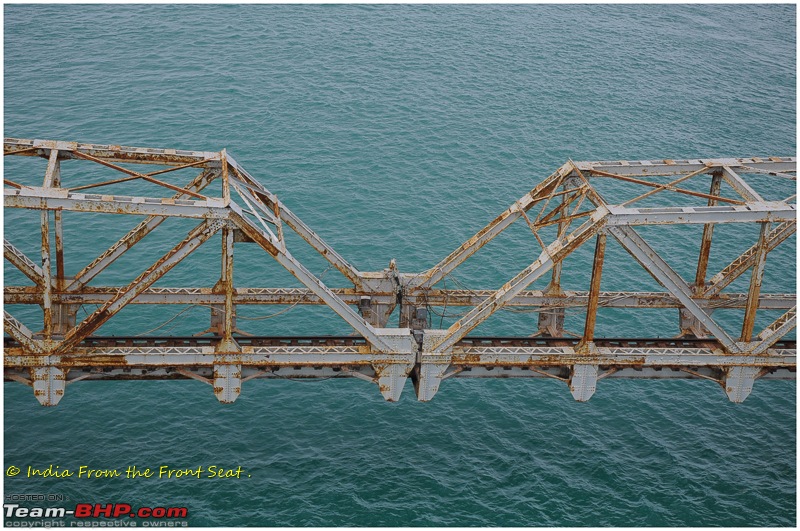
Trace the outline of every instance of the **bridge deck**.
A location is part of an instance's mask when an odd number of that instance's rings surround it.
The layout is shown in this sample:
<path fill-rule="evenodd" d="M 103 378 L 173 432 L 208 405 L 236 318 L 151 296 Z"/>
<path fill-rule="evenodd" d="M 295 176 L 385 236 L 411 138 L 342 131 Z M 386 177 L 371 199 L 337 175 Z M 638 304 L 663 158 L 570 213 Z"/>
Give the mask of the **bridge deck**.
<path fill-rule="evenodd" d="M 608 378 L 708 379 L 725 388 L 725 371 L 732 367 L 753 366 L 759 369 L 757 377 L 763 379 L 794 379 L 796 370 L 796 340 L 779 340 L 762 356 L 751 358 L 726 354 L 718 340 L 696 338 L 595 338 L 596 353 L 589 357 L 576 353 L 582 340 L 568 337 L 466 337 L 454 346 L 448 369 L 441 378 L 552 378 L 568 383 L 572 367 L 577 363 L 589 363 L 599 366 L 598 380 Z M 213 337 L 92 337 L 87 338 L 71 353 L 50 362 L 69 369 L 66 381 L 110 380 L 196 379 L 213 385 L 218 347 L 222 339 Z M 366 339 L 354 336 L 272 336 L 236 337 L 242 351 L 234 360 L 240 371 L 242 380 L 277 378 L 358 378 L 374 383 L 380 379 L 382 364 L 397 362 L 398 354 L 372 353 Z M 41 361 L 26 355 L 21 345 L 12 339 L 5 338 L 6 363 L 15 368 L 6 370 L 5 380 L 31 384 L 25 368 L 40 365 Z M 418 386 L 421 367 L 419 361 L 409 373 Z"/>
<path fill-rule="evenodd" d="M 627 161 L 567 162 L 429 270 L 401 273 L 393 259 L 384 271 L 364 272 L 350 264 L 228 153 L 5 138 L 4 155 L 42 159 L 42 174 L 5 177 L 4 206 L 37 213 L 42 230 L 33 244 L 42 250 L 33 260 L 7 238 L 4 242 L 4 258 L 34 285 L 4 287 L 4 378 L 29 385 L 42 405 L 57 405 L 68 383 L 100 379 L 192 378 L 212 385 L 220 402 L 234 402 L 246 380 L 261 378 L 355 377 L 375 383 L 386 400 L 398 400 L 407 378 L 412 378 L 419 401 L 432 399 L 442 381 L 454 377 L 543 377 L 565 381 L 576 400 L 588 400 L 603 378 L 703 378 L 719 383 L 733 402 L 743 402 L 758 379 L 795 378 L 796 342 L 784 338 L 796 327 L 796 295 L 791 279 L 769 292 L 762 286 L 767 255 L 796 233 L 796 158 L 784 157 Z M 354 336 L 301 338 L 245 337 L 237 327 L 237 306 L 316 304 L 328 306 L 354 330 Z M 209 305 L 211 337 L 96 337 L 101 327 L 124 309 L 156 304 Z M 502 250 L 528 256 L 532 244 L 542 249 L 534 261 L 498 288 L 459 286 L 452 273 L 516 221 L 530 229 L 531 239 L 524 248 Z M 105 214 L 147 216 L 118 241 L 89 263 L 68 271 L 64 249 L 82 229 L 64 230 L 64 211 L 90 216 Z M 680 313 L 675 339 L 597 338 L 594 334 L 600 307 L 629 309 L 676 308 Z M 131 282 L 123 285 L 97 285 L 96 279 L 125 254 L 148 244 L 140 242 L 169 218 L 193 219 L 197 226 Z M 645 224 L 662 230 L 687 224 L 703 225 L 694 278 L 686 279 L 634 229 Z M 233 285 L 234 245 L 256 247 L 301 282 L 302 288 Z M 207 287 L 152 286 L 219 232 L 222 236 L 219 282 Z M 611 236 L 664 291 L 601 291 L 607 236 Z M 708 272 L 715 225 L 732 223 L 749 224 L 759 228 L 756 242 L 736 238 L 739 255 L 718 272 Z M 535 337 L 480 338 L 467 335 L 502 309 L 533 311 Z M 328 286 L 293 255 L 284 234 L 292 231 L 344 277 L 345 286 Z M 594 253 L 585 286 L 573 289 L 561 284 L 565 258 L 594 241 Z M 43 328 L 35 331 L 8 312 L 20 304 L 41 306 Z M 431 329 L 428 311 L 467 306 L 447 329 Z M 88 166 L 111 175 L 105 180 L 87 183 L 80 173 L 74 183 L 66 169 Z M 565 326 L 566 309 L 585 309 L 584 327 L 571 337 Z M 711 315 L 720 309 L 737 309 L 742 316 L 734 331 Z M 145 182 L 167 190 L 164 197 L 143 196 L 135 184 Z M 731 292 L 727 288 L 749 271 L 748 291 Z M 754 328 L 758 312 L 774 312 L 763 330 Z M 541 290 L 528 287 L 546 275 L 550 282 Z M 393 312 L 399 314 L 397 328 L 386 327 Z M 79 310 L 97 304 L 80 322 Z M 189 184 L 174 181 L 193 171 Z"/>

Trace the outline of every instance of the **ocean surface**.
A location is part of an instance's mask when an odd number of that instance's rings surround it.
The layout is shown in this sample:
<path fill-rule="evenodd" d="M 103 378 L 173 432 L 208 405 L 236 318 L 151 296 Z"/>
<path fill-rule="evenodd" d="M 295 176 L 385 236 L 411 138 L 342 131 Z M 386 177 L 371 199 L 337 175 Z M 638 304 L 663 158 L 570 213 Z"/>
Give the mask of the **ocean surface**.
<path fill-rule="evenodd" d="M 416 272 L 432 266 L 566 161 L 796 155 L 796 7 L 792 5 L 644 6 L 312 6 L 4 5 L 4 136 L 214 151 L 224 148 L 359 270 L 379 271 L 394 257 L 401 271 Z M 759 381 L 744 404 L 731 404 L 717 385 L 707 381 L 602 381 L 590 402 L 576 403 L 563 383 L 549 380 L 447 380 L 431 403 L 416 402 L 410 381 L 399 403 L 385 403 L 374 386 L 354 378 L 312 381 L 250 380 L 234 405 L 219 405 L 210 388 L 198 382 L 83 382 L 70 385 L 58 408 L 42 408 L 23 384 L 4 384 L 4 466 L 108 469 L 211 466 L 246 469 L 241 479 L 102 479 L 5 477 L 5 493 L 57 493 L 77 502 L 189 507 L 189 524 L 201 526 L 794 526 L 796 522 L 796 382 Z M 456 271 L 454 280 L 472 288 L 497 288 L 537 257 L 538 247 L 525 226 L 515 226 Z M 126 216 L 65 214 L 66 273 L 71 276 L 139 221 Z M 327 308 L 297 308 L 263 320 L 281 308 L 240 308 L 238 325 L 247 332 L 266 335 L 348 334 L 348 326 Z M 101 329 L 101 334 L 191 334 L 208 327 L 207 307 L 137 307 L 124 310 Z M 127 283 L 185 235 L 192 225 L 170 220 L 93 282 L 97 286 Z M 617 311 L 600 311 L 597 336 L 672 336 L 678 333 L 676 310 Z M 693 278 L 701 227 L 647 228 L 641 232 L 685 278 Z M 239 245 L 234 279 L 238 286 L 298 286 L 265 252 Z M 219 272 L 217 236 L 157 284 L 161 286 L 212 286 Z M 652 279 L 609 238 L 603 290 L 660 289 Z M 795 236 L 769 255 L 763 291 L 795 292 Z M 719 226 L 712 247 L 710 275 L 756 240 L 757 228 Z M 5 211 L 5 236 L 31 256 L 37 256 L 39 216 L 33 212 Z M 536 331 L 536 313 L 500 312 L 474 333 L 525 336 Z M 564 286 L 586 290 L 593 245 L 587 245 L 565 263 Z M 7 156 L 4 177 L 29 184 L 41 182 L 45 162 Z M 64 165 L 64 180 L 72 185 L 117 177 L 82 164 Z M 325 262 L 295 238 L 289 249 L 318 276 L 325 272 Z M 41 326 L 41 310 L 11 305 L 7 308 L 34 330 Z M 714 315 L 735 334 L 742 312 L 720 310 Z M 5 284 L 26 286 L 29 282 L 6 262 Z M 571 309 L 566 327 L 580 331 L 584 312 Z M 764 311 L 758 313 L 757 331 L 778 316 Z M 777 198 L 793 194 L 791 183 L 769 190 Z M 453 323 L 453 308 L 448 317 L 432 316 L 433 328 Z M 324 282 L 344 287 L 343 278 L 329 270 Z M 152 185 L 132 184 L 131 190 L 160 194 Z M 746 274 L 728 289 L 747 291 Z"/>

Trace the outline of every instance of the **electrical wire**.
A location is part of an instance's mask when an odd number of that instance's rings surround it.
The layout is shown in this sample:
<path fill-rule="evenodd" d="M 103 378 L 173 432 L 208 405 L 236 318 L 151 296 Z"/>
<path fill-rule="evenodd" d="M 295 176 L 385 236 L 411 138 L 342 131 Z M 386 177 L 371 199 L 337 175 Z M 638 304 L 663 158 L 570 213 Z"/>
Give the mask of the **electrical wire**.
<path fill-rule="evenodd" d="M 159 325 L 145 332 L 136 335 L 135 337 L 141 337 L 162 328 L 187 311 L 199 307 L 204 307 L 215 311 L 219 309 L 211 305 L 203 304 L 191 304 L 191 305 L 177 313 L 167 320 Z M 272 314 L 263 316 L 251 317 L 237 316 L 237 320 L 247 320 L 256 321 L 269 319 L 280 315 L 289 311 L 299 304 L 303 300 L 301 299 L 284 309 Z M 324 278 L 325 274 L 333 267 L 331 265 L 323 271 L 319 278 L 320 282 Z M 82 304 L 82 307 L 84 313 L 88 314 Z M 170 332 L 177 324 L 168 330 Z M 94 305 L 98 308 L 100 306 Z"/>
<path fill-rule="evenodd" d="M 162 328 L 171 322 L 184 313 L 201 305 L 191 305 L 182 310 L 166 321 L 160 325 L 147 331 L 141 333 L 136 335 L 135 337 L 140 337 L 148 334 Z"/>

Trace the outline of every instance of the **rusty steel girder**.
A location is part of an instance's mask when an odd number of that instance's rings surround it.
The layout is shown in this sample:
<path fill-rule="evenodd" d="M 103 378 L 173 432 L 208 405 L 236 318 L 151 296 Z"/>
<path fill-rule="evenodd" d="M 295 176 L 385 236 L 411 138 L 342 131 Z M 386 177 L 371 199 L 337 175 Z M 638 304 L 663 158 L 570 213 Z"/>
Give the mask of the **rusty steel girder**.
<path fill-rule="evenodd" d="M 432 268 L 418 273 L 400 273 L 393 259 L 384 271 L 362 272 L 340 255 L 228 153 L 5 138 L 4 155 L 41 158 L 45 164 L 43 181 L 23 183 L 4 175 L 4 206 L 41 211 L 41 260 L 27 257 L 11 239 L 4 240 L 4 257 L 34 284 L 30 286 L 3 286 L 6 305 L 37 305 L 42 308 L 43 328 L 35 332 L 5 310 L 4 378 L 30 385 L 42 405 L 56 405 L 70 382 L 103 379 L 194 379 L 211 385 L 220 402 L 234 402 L 246 380 L 261 378 L 353 377 L 375 383 L 386 400 L 398 400 L 409 376 L 421 401 L 431 400 L 443 379 L 471 377 L 549 377 L 565 382 L 577 400 L 589 400 L 601 378 L 701 378 L 719 383 L 733 402 L 743 402 L 757 379 L 794 379 L 796 367 L 795 341 L 784 338 L 796 325 L 796 293 L 765 293 L 761 286 L 768 254 L 796 232 L 796 197 L 766 200 L 769 190 L 758 190 L 755 181 L 796 181 L 796 159 L 788 157 L 688 160 L 567 162 Z M 355 336 L 296 338 L 250 337 L 236 327 L 238 305 L 327 305 L 355 330 Z M 454 270 L 520 219 L 542 250 L 534 261 L 498 289 L 453 288 Z M 92 334 L 122 309 L 142 304 L 202 305 L 211 307 L 211 337 L 97 337 Z M 65 274 L 63 211 L 147 216 L 120 239 L 70 276 Z M 680 315 L 679 337 L 670 340 L 646 338 L 603 339 L 594 337 L 599 308 L 676 308 Z M 93 285 L 94 280 L 169 218 L 195 219 L 196 227 L 127 285 Z M 703 224 L 696 271 L 690 284 L 633 227 Z M 235 241 L 258 246 L 304 285 L 300 288 L 234 286 Z M 156 282 L 219 231 L 222 235 L 219 282 L 209 287 L 155 287 Z M 601 291 L 600 282 L 609 234 L 665 291 Z M 726 267 L 707 279 L 715 224 L 758 224 L 761 236 Z M 475 338 L 468 334 L 499 311 L 516 308 L 538 314 L 538 332 L 511 338 Z M 328 286 L 290 253 L 284 232 L 295 232 L 349 283 L 345 286 Z M 595 248 L 587 289 L 578 291 L 561 286 L 564 259 L 593 240 Z M 73 186 L 62 172 L 63 161 L 104 169 L 112 178 Z M 447 329 L 434 329 L 427 323 L 428 308 L 468 307 Z M 716 309 L 741 309 L 744 314 L 739 331 L 728 330 L 711 316 Z M 583 330 L 575 334 L 564 329 L 565 309 L 586 309 Z M 145 182 L 168 190 L 162 198 L 129 193 L 131 182 Z M 723 291 L 748 270 L 752 270 L 748 293 Z M 757 311 L 784 312 L 762 331 L 755 329 Z M 600 188 L 612 182 L 629 197 L 614 201 Z M 199 172 L 186 184 L 170 182 L 179 170 Z M 549 274 L 547 288 L 530 291 L 529 285 Z M 99 305 L 78 323 L 77 312 L 83 305 Z M 654 206 L 640 205 L 668 195 L 674 200 Z M 213 184 L 220 185 L 221 198 L 204 193 Z M 399 313 L 399 327 L 386 327 L 393 312 Z M 163 167 L 149 172 L 142 165 Z"/>

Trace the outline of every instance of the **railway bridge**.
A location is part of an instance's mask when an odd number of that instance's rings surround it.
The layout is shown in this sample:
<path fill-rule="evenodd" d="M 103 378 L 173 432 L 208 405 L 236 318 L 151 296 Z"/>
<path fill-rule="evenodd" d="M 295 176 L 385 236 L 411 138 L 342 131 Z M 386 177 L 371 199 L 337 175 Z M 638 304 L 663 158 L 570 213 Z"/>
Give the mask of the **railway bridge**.
<path fill-rule="evenodd" d="M 84 380 L 191 379 L 210 384 L 221 403 L 235 402 L 245 382 L 253 379 L 347 377 L 375 383 L 386 400 L 397 401 L 409 377 L 421 402 L 431 400 L 446 379 L 472 377 L 547 377 L 564 382 L 577 401 L 587 401 L 604 378 L 681 378 L 710 380 L 720 385 L 732 402 L 743 402 L 758 379 L 795 379 L 796 340 L 786 338 L 796 325 L 795 273 L 787 272 L 784 293 L 761 290 L 768 254 L 796 232 L 796 196 L 775 197 L 775 190 L 796 188 L 796 158 L 764 157 L 676 160 L 566 162 L 456 249 L 424 272 L 401 272 L 393 259 L 383 271 L 360 271 L 336 251 L 228 153 L 5 138 L 4 156 L 40 159 L 36 170 L 28 163 L 18 176 L 6 161 L 4 180 L 6 235 L 10 235 L 9 208 L 41 218 L 31 241 L 4 240 L 4 258 L 26 278 L 27 285 L 4 285 L 4 378 L 30 386 L 41 405 L 57 405 L 69 384 Z M 353 329 L 352 335 L 308 337 L 251 336 L 237 329 L 237 309 L 246 305 L 326 305 Z M 498 288 L 451 286 L 452 272 L 515 222 L 530 229 L 530 245 L 540 247 L 536 259 Z M 195 336 L 101 336 L 98 330 L 122 310 L 166 304 L 210 306 L 210 323 Z M 65 264 L 64 212 L 129 216 L 138 221 L 123 237 L 86 264 Z M 674 309 L 677 317 L 674 337 L 594 337 L 600 308 L 615 308 L 639 314 L 648 309 Z M 139 275 L 129 282 L 100 286 L 95 278 L 113 268 L 118 258 L 148 246 L 145 238 L 171 217 L 195 220 L 192 230 L 175 236 L 176 244 L 153 262 L 143 263 Z M 692 277 L 686 280 L 644 237 L 644 229 L 664 231 L 679 225 L 702 225 Z M 601 291 L 601 283 L 609 235 L 663 288 L 659 291 Z M 303 287 L 234 285 L 234 249 L 255 249 L 293 275 Z M 209 286 L 164 286 L 170 271 L 219 232 L 219 280 Z M 719 224 L 749 224 L 757 227 L 757 238 L 724 242 L 739 247 L 738 254 L 724 269 L 708 271 L 714 231 Z M 539 318 L 515 337 L 480 337 L 469 334 L 498 311 L 518 308 Z M 345 278 L 345 286 L 329 286 L 290 252 L 296 244 L 308 245 Z M 594 246 L 586 286 L 562 286 L 565 259 L 583 246 Z M 451 326 L 436 328 L 429 312 L 463 307 Z M 586 310 L 581 331 L 565 330 L 565 310 Z M 27 324 L 12 311 L 31 316 L 30 307 L 41 307 L 41 319 Z M 712 315 L 718 310 L 735 310 L 736 325 Z M 741 276 L 749 280 L 747 291 L 731 292 L 729 287 Z M 764 329 L 755 326 L 757 313 L 770 316 Z M 548 282 L 542 290 L 528 289 L 538 278 Z M 143 182 L 159 193 L 141 194 Z M 104 172 L 108 178 L 86 179 Z"/>

